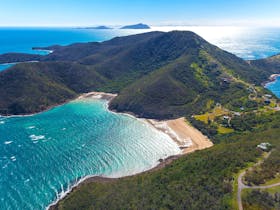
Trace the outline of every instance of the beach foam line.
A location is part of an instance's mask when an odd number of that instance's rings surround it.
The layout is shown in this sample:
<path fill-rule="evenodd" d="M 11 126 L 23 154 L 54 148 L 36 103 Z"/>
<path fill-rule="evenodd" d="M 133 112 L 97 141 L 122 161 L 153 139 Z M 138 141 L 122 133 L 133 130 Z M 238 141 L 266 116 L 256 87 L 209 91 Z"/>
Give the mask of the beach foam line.
<path fill-rule="evenodd" d="M 58 202 L 67 196 L 74 188 L 78 186 L 83 182 L 88 179 L 94 177 L 98 177 L 95 175 L 88 175 L 90 176 L 86 176 L 82 178 L 77 181 L 71 186 L 69 185 L 67 186 L 67 190 L 64 191 L 63 186 L 62 187 L 61 186 L 62 190 L 61 192 L 58 192 L 56 188 L 52 187 L 52 188 L 55 192 L 57 198 L 56 199 L 56 200 L 46 207 L 46 210 L 48 210 L 53 206 L 57 204 L 58 204 Z"/>
<path fill-rule="evenodd" d="M 188 124 L 187 123 L 185 118 L 178 118 L 178 119 L 162 121 L 147 119 L 148 122 L 156 128 L 167 134 L 177 143 L 179 147 L 182 151 L 185 154 L 193 152 L 197 150 L 205 149 L 210 147 L 214 145 L 213 144 L 208 137 L 202 134 L 199 130 Z"/>
<path fill-rule="evenodd" d="M 113 111 L 109 109 L 109 104 L 110 100 L 118 95 L 114 94 L 111 94 L 95 92 L 85 94 L 81 95 L 78 99 L 90 98 L 97 99 L 107 99 L 107 103 L 105 104 L 107 111 L 108 111 L 115 114 L 119 114 L 131 117 L 131 118 L 136 119 L 158 130 L 169 137 L 170 138 L 177 143 L 178 146 L 181 150 L 182 152 L 182 147 L 187 148 L 193 146 L 193 144 L 192 139 L 188 136 L 184 136 L 184 138 L 180 137 L 180 134 L 176 132 L 176 130 L 171 128 L 168 123 L 170 121 L 158 121 L 151 119 L 139 118 L 130 113 L 120 113 Z M 79 180 L 73 185 L 69 187 L 68 185 L 66 192 L 62 188 L 62 192 L 58 193 L 56 191 L 57 197 L 58 198 L 45 209 L 50 209 L 51 206 L 57 205 L 59 201 L 66 197 L 74 188 L 78 186 L 86 180 L 95 177 L 110 178 L 114 178 L 127 177 L 127 175 L 122 175 L 114 177 L 115 176 L 106 176 L 98 175 L 100 176 L 94 175 L 89 175 L 84 177 Z M 133 176 L 144 172 L 152 169 L 156 167 L 160 164 L 160 162 L 156 162 L 155 164 L 140 172 L 129 175 L 129 176 Z M 106 95 L 112 97 L 112 98 L 104 98 L 103 96 Z M 182 122 L 182 118 L 178 118 L 176 123 L 179 119 L 181 124 Z M 206 147 L 213 145 L 211 141 L 209 141 L 210 143 Z M 189 126 L 185 121 L 185 126 Z M 188 153 L 192 151 L 189 151 L 185 153 Z M 199 148 L 194 149 L 195 150 Z"/>
<path fill-rule="evenodd" d="M 53 53 L 55 51 L 53 50 L 42 49 L 38 48 L 39 49 L 33 49 L 31 50 L 36 51 L 47 52 L 49 54 Z"/>
<path fill-rule="evenodd" d="M 109 103 L 113 98 L 117 96 L 117 94 L 106 93 L 100 92 L 92 92 L 83 94 L 79 97 L 70 101 L 73 101 L 87 98 L 91 98 L 102 99 L 107 101 L 106 106 L 107 110 L 115 114 L 124 115 L 128 116 L 134 119 L 136 119 L 141 121 L 145 124 L 149 126 L 149 125 L 158 130 L 163 134 L 166 135 L 173 140 L 171 133 L 173 134 L 173 137 L 179 138 L 179 134 L 176 131 L 176 129 L 172 129 L 167 122 L 165 125 L 168 131 L 164 131 L 157 128 L 153 125 L 151 123 L 147 123 L 149 119 L 141 118 L 139 118 L 131 113 L 121 113 L 113 111 L 109 109 Z M 122 175 L 118 177 L 113 177 L 98 175 L 89 175 L 82 178 L 77 181 L 72 185 L 68 185 L 66 190 L 62 189 L 61 193 L 56 193 L 57 197 L 56 200 L 46 207 L 46 209 L 50 209 L 51 206 L 55 205 L 67 195 L 76 187 L 86 180 L 90 178 L 96 177 L 109 178 L 118 178 L 122 177 L 133 176 L 155 168 L 162 163 L 159 159 L 158 161 L 148 167 L 140 172 L 128 175 Z M 35 136 L 37 135 L 33 134 L 29 136 L 36 144 L 40 139 L 45 139 L 45 136 L 41 135 Z M 20 117 L 33 116 L 33 115 L 41 113 L 41 112 L 38 113 L 26 115 L 17 115 L 5 116 L 5 118 L 12 117 Z M 186 137 L 187 138 L 183 138 L 180 140 L 185 142 L 184 146 L 188 146 L 191 144 L 187 142 L 190 140 Z M 180 154 L 174 154 L 173 156 L 181 155 L 183 153 L 178 153 Z M 178 143 L 178 147 L 182 150 Z M 58 104 L 57 106 L 54 106 L 51 108 L 59 106 Z M 189 151 L 185 153 L 189 153 L 191 151 Z M 66 103 L 61 104 L 62 105 Z"/>
<path fill-rule="evenodd" d="M 0 63 L 0 65 L 14 65 L 22 63 L 36 63 L 40 61 L 32 60 L 34 61 L 30 61 L 16 62 L 4 63 Z"/>
<path fill-rule="evenodd" d="M 142 118 L 137 117 L 132 113 L 120 113 L 109 109 L 109 103 L 112 99 L 117 96 L 116 94 L 109 94 L 112 98 L 108 99 L 107 98 L 106 109 L 110 112 L 115 114 L 119 114 L 131 117 L 131 118 L 136 119 L 146 124 L 148 121 L 148 125 L 149 125 L 158 130 L 169 137 L 175 142 L 184 154 L 192 152 L 197 150 L 209 148 L 209 147 L 214 146 L 212 142 L 198 130 L 190 125 L 188 125 L 184 118 L 180 118 L 173 120 L 160 121 L 152 119 Z M 89 98 L 95 95 L 101 94 L 102 95 L 107 95 L 107 93 L 100 92 L 89 92 L 91 93 L 84 94 L 77 99 L 85 98 L 83 97 Z M 184 129 L 184 131 L 181 130 Z"/>
<path fill-rule="evenodd" d="M 62 184 L 61 187 L 61 192 L 58 192 L 56 188 L 55 187 L 51 187 L 54 191 L 56 195 L 56 200 L 54 201 L 46 207 L 46 210 L 49 210 L 51 207 L 56 205 L 62 200 L 69 194 L 77 187 L 81 184 L 85 182 L 86 180 L 94 178 L 109 179 L 113 179 L 129 177 L 133 176 L 138 175 L 151 170 L 155 168 L 161 164 L 161 163 L 158 159 L 158 161 L 145 168 L 143 168 L 143 170 L 139 172 L 131 172 L 133 171 L 128 172 L 125 174 L 115 174 L 107 176 L 101 174 L 99 175 L 88 175 L 81 178 L 75 180 L 74 184 L 70 184 L 68 185 L 66 190 L 64 190 Z"/>

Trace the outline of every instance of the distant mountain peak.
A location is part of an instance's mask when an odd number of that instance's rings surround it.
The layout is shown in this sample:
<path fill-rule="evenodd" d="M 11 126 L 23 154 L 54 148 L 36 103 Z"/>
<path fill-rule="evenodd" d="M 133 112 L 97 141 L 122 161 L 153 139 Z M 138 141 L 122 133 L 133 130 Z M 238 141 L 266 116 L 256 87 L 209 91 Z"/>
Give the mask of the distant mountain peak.
<path fill-rule="evenodd" d="M 150 29 L 150 25 L 149 27 L 148 25 L 141 23 L 133 25 L 127 25 L 120 28 L 122 29 Z"/>

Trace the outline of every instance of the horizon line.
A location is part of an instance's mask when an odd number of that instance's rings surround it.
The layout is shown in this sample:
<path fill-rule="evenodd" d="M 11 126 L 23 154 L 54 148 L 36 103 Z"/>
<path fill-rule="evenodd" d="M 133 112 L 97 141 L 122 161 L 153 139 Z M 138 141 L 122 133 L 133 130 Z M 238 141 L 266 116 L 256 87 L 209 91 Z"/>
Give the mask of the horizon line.
<path fill-rule="evenodd" d="M 249 25 L 231 24 L 150 24 L 152 25 L 146 24 L 149 25 L 153 30 L 153 27 L 280 27 L 280 23 L 279 25 L 261 25 L 263 24 L 257 25 L 253 25 L 247 24 Z M 116 27 L 111 29 L 121 29 L 117 27 L 127 26 L 124 24 L 111 25 L 109 24 L 101 24 L 97 25 L 93 24 L 95 25 L 0 25 L 0 28 L 32 28 L 30 27 L 39 28 L 50 28 L 48 27 L 57 28 L 79 28 L 94 27 L 103 26 Z M 142 29 L 145 30 L 150 30 L 148 29 Z"/>

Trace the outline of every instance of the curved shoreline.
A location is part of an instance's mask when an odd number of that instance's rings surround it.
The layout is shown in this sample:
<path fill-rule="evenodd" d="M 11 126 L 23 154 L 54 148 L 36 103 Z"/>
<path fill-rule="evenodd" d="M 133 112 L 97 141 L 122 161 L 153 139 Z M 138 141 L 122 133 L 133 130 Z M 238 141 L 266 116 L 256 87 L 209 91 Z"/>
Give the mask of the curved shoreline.
<path fill-rule="evenodd" d="M 89 175 L 82 178 L 72 186 L 65 192 L 62 192 L 59 197 L 46 208 L 48 210 L 52 210 L 56 209 L 57 204 L 73 191 L 81 185 L 86 183 L 97 182 L 109 182 L 124 178 L 138 175 L 144 173 L 146 173 L 160 169 L 171 163 L 175 160 L 182 156 L 193 152 L 197 150 L 205 149 L 213 146 L 213 143 L 205 136 L 199 131 L 193 127 L 187 124 L 184 118 L 181 118 L 173 120 L 160 121 L 152 119 L 139 118 L 131 113 L 119 113 L 115 111 L 107 109 L 113 113 L 127 115 L 136 119 L 141 120 L 149 124 L 159 131 L 169 136 L 178 146 L 181 150 L 181 154 L 170 156 L 164 159 L 159 159 L 159 163 L 152 167 L 148 169 L 138 173 L 127 176 L 123 176 L 116 178 L 102 177 L 104 176 Z M 110 101 L 118 95 L 116 94 L 100 92 L 90 92 L 81 95 L 75 100 L 90 98 L 107 100 L 109 105 Z"/>
<path fill-rule="evenodd" d="M 70 187 L 68 191 L 64 192 L 64 194 L 59 198 L 48 206 L 47 205 L 46 210 L 56 210 L 57 208 L 58 203 L 68 196 L 71 193 L 76 190 L 80 188 L 81 185 L 90 183 L 95 182 L 103 182 L 101 183 L 112 182 L 121 179 L 136 176 L 140 174 L 152 172 L 160 169 L 170 164 L 175 160 L 187 154 L 180 154 L 178 155 L 173 155 L 161 160 L 160 161 L 157 165 L 151 168 L 138 173 L 132 174 L 127 176 L 123 176 L 115 178 L 107 177 L 105 176 L 89 175 L 82 178 L 72 186 Z"/>
<path fill-rule="evenodd" d="M 40 61 L 34 60 L 33 61 L 29 61 L 17 62 L 12 62 L 4 63 L 0 63 L 0 65 L 14 65 L 24 63 L 36 63 Z"/>
<path fill-rule="evenodd" d="M 270 83 L 272 83 L 276 81 L 279 76 L 280 78 L 280 74 L 272 74 L 271 76 L 270 74 L 269 80 L 262 83 L 262 86 L 266 88 L 266 86 Z"/>
<path fill-rule="evenodd" d="M 151 126 L 158 131 L 163 133 L 176 143 L 181 151 L 180 154 L 170 156 L 164 159 L 159 159 L 157 163 L 149 168 L 137 173 L 127 176 L 123 176 L 116 178 L 103 177 L 94 175 L 89 175 L 81 178 L 75 182 L 72 186 L 68 186 L 68 189 L 57 194 L 56 200 L 51 203 L 46 209 L 54 209 L 57 204 L 62 200 L 70 193 L 84 183 L 99 181 L 111 181 L 144 173 L 160 169 L 171 163 L 173 160 L 177 159 L 183 155 L 188 154 L 197 150 L 205 149 L 214 145 L 206 136 L 204 136 L 201 132 L 190 125 L 189 126 L 184 118 L 177 118 L 179 119 L 161 121 L 153 119 L 140 118 L 132 113 L 121 113 L 114 110 L 109 110 L 109 105 L 110 101 L 114 99 L 118 95 L 116 94 L 101 92 L 90 92 L 88 93 L 84 93 L 73 99 L 70 99 L 62 103 L 51 106 L 42 111 L 34 113 L 21 115 L 16 115 L 0 116 L 1 117 L 9 118 L 12 117 L 26 117 L 31 116 L 45 112 L 50 110 L 56 107 L 61 106 L 72 101 L 86 99 L 95 99 L 106 100 L 107 107 L 108 111 L 118 114 L 126 115 L 135 119 L 140 120 L 145 123 Z"/>
<path fill-rule="evenodd" d="M 142 118 L 138 117 L 132 113 L 124 113 L 116 112 L 115 110 L 111 110 L 107 107 L 108 111 L 118 114 L 126 115 L 142 121 L 146 122 L 159 131 L 169 136 L 178 146 L 181 150 L 183 154 L 192 152 L 198 150 L 207 148 L 213 146 L 213 144 L 208 137 L 204 135 L 198 130 L 192 126 L 188 124 L 185 118 L 183 117 L 177 119 L 171 120 L 161 120 Z M 117 94 L 108 93 L 100 92 L 91 92 L 80 95 L 77 99 L 90 98 L 107 100 L 109 105 L 111 100 L 115 98 Z"/>

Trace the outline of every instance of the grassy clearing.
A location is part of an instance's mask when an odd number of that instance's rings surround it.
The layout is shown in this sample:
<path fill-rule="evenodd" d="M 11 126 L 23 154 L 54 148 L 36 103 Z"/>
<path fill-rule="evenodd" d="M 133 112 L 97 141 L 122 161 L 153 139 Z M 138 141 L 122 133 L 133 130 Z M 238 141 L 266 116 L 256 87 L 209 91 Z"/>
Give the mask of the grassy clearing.
<path fill-rule="evenodd" d="M 207 124 L 208 124 L 209 119 L 211 121 L 212 121 L 217 117 L 228 114 L 229 112 L 222 107 L 221 106 L 217 106 L 210 112 L 208 112 L 204 114 L 200 115 L 196 115 L 194 116 L 196 120 L 202 121 L 203 122 Z"/>
<path fill-rule="evenodd" d="M 271 194 L 280 193 L 280 186 L 276 186 L 278 187 L 273 187 L 262 191 L 265 191 Z"/>
<path fill-rule="evenodd" d="M 228 134 L 234 132 L 234 129 L 230 128 L 227 128 L 222 126 L 218 126 L 218 129 L 217 130 L 219 134 Z"/>
<path fill-rule="evenodd" d="M 275 178 L 266 182 L 266 183 L 261 185 L 261 186 L 265 186 L 275 184 L 280 182 L 280 176 L 278 175 L 279 176 Z"/>

